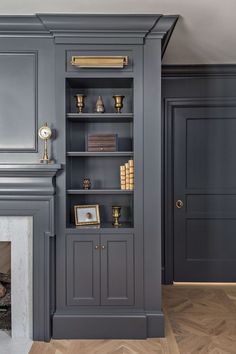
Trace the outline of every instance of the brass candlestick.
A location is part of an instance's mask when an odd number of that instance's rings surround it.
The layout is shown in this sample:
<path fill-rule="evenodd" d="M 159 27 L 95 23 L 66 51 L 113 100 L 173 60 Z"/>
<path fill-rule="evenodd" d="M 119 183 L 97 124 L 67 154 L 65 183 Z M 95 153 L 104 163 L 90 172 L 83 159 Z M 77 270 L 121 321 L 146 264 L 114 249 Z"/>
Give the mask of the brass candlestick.
<path fill-rule="evenodd" d="M 87 96 L 82 94 L 77 94 L 75 95 L 76 101 L 76 105 L 78 109 L 79 113 L 82 113 L 83 111 L 85 98 Z"/>
<path fill-rule="evenodd" d="M 121 206 L 112 206 L 112 215 L 114 220 L 113 222 L 113 226 L 115 227 L 119 227 L 122 225 L 119 223 L 119 219 L 121 215 Z"/>
<path fill-rule="evenodd" d="M 113 97 L 115 101 L 115 108 L 117 113 L 121 113 L 121 109 L 123 108 L 123 100 L 125 97 L 126 96 L 118 95 L 114 95 Z"/>

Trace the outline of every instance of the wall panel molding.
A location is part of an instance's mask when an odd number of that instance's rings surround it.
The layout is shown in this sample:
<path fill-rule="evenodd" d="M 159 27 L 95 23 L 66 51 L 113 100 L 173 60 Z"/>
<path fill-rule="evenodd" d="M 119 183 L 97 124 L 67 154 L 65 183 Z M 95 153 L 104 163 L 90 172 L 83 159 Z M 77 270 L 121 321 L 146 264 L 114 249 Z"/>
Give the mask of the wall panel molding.
<path fill-rule="evenodd" d="M 216 77 L 216 78 L 223 77 L 236 77 L 236 64 L 212 64 L 208 65 L 162 65 L 162 77 L 165 78 L 192 78 L 199 77 L 203 78 Z"/>
<path fill-rule="evenodd" d="M 0 71 L 1 75 L 0 90 L 0 121 L 0 152 L 16 152 L 20 153 L 33 152 L 37 152 L 38 148 L 37 144 L 38 116 L 38 51 L 0 51 Z"/>

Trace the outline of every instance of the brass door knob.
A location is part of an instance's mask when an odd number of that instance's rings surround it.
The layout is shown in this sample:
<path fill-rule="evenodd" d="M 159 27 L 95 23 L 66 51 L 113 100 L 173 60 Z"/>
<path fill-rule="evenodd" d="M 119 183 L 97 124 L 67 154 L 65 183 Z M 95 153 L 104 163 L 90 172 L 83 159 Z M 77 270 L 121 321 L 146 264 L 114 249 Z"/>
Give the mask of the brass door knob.
<path fill-rule="evenodd" d="M 103 245 L 101 247 L 103 251 L 105 248 L 105 246 Z"/>
<path fill-rule="evenodd" d="M 96 245 L 95 248 L 97 251 L 99 249 L 99 245 Z"/>
<path fill-rule="evenodd" d="M 181 209 L 184 205 L 183 201 L 181 200 L 177 200 L 175 206 L 176 204 L 176 208 Z"/>

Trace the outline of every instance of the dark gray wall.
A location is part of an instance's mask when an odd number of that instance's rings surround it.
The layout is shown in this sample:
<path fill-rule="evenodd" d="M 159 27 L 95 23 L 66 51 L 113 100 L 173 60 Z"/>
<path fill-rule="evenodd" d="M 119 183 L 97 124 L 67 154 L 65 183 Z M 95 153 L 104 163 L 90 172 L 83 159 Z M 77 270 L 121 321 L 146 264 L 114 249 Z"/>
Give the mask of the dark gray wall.
<path fill-rule="evenodd" d="M 177 109 L 191 109 L 191 115 L 198 115 L 199 105 L 208 107 L 209 115 L 206 108 L 204 111 L 204 117 L 209 119 L 215 109 L 221 110 L 222 118 L 224 115 L 224 107 L 233 106 L 235 101 L 236 73 L 236 65 L 215 65 L 197 66 L 163 66 L 162 71 L 162 105 L 163 153 L 163 199 L 163 231 L 162 254 L 162 271 L 163 281 L 168 283 L 173 281 L 173 259 L 174 255 L 173 242 L 173 211 L 174 207 L 172 169 L 173 165 L 173 145 L 171 145 L 173 131 L 171 123 L 170 114 L 175 114 L 175 107 L 180 107 Z"/>

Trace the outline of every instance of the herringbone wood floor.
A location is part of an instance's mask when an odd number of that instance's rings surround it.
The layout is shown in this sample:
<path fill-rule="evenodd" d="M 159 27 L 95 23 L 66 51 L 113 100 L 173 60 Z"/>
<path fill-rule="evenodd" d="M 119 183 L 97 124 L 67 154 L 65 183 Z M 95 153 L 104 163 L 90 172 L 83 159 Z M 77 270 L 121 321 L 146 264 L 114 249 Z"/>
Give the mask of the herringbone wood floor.
<path fill-rule="evenodd" d="M 136 340 L 54 340 L 47 344 L 43 343 L 35 342 L 32 347 L 30 354 L 204 354 L 208 353 L 215 354 L 236 354 L 236 285 L 174 285 L 172 286 L 163 286 L 163 309 L 165 314 L 166 324 L 166 338 L 160 339 Z"/>

